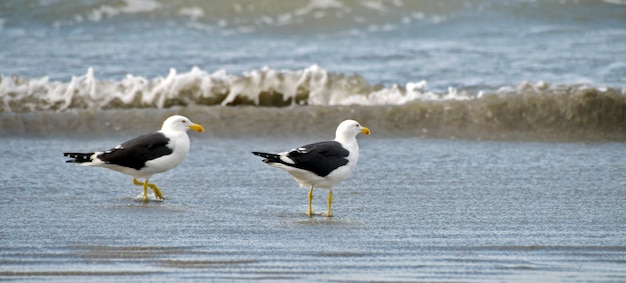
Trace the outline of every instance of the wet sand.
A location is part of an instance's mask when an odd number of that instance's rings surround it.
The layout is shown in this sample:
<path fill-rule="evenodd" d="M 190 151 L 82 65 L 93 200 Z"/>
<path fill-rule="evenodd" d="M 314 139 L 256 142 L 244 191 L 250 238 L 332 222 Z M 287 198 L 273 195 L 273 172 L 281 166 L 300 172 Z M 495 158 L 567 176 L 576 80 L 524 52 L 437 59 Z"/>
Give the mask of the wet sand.
<path fill-rule="evenodd" d="M 249 152 L 253 150 L 279 150 L 299 145 L 311 139 L 294 136 L 275 138 L 250 136 L 246 138 L 214 138 L 193 132 L 191 155 L 180 167 L 152 178 L 166 196 L 165 201 L 145 203 L 137 199 L 141 189 L 132 185 L 129 177 L 101 168 L 86 168 L 65 164 L 61 153 L 66 150 L 107 148 L 120 142 L 118 138 L 2 138 L 2 155 L 0 177 L 3 196 L 0 200 L 1 224 L 0 280 L 59 282 L 237 281 L 348 282 L 398 281 L 419 282 L 446 281 L 479 282 L 613 282 L 626 280 L 626 224 L 624 201 L 626 147 L 620 143 L 569 143 L 462 141 L 432 139 L 360 137 L 361 159 L 352 178 L 337 186 L 334 192 L 334 218 L 324 217 L 327 191 L 315 190 L 314 199 L 315 217 L 305 216 L 307 190 L 301 188 L 285 173 L 267 166 Z"/>

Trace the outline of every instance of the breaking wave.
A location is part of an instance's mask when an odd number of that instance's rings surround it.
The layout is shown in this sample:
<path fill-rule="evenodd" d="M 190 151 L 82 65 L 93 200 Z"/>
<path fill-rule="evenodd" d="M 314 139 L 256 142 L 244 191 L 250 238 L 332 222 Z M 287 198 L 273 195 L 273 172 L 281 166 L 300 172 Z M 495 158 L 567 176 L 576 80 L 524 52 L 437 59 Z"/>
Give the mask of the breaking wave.
<path fill-rule="evenodd" d="M 614 6 L 626 5 L 624 0 L 544 1 L 493 0 L 481 1 L 448 1 L 428 0 L 414 1 L 392 0 L 356 1 L 346 0 L 316 0 L 300 1 L 284 0 L 262 1 L 237 0 L 229 1 L 178 1 L 156 0 L 124 0 L 118 1 L 93 0 L 80 2 L 48 1 L 28 1 L 19 5 L 0 2 L 0 9 L 7 11 L 6 17 L 18 21 L 25 18 L 31 21 L 48 23 L 55 27 L 73 26 L 89 22 L 96 23 L 114 20 L 124 26 L 124 20 L 130 16 L 154 20 L 185 20 L 189 27 L 211 32 L 219 32 L 227 34 L 256 32 L 272 28 L 286 27 L 300 32 L 322 30 L 330 28 L 342 31 L 357 32 L 364 30 L 369 31 L 388 31 L 398 29 L 410 22 L 439 23 L 445 22 L 468 13 L 481 13 L 485 10 L 492 9 L 516 11 L 528 6 L 543 13 L 533 13 L 538 17 L 553 18 L 560 15 L 561 10 L 579 6 L 583 8 L 601 5 Z"/>
<path fill-rule="evenodd" d="M 335 106 L 346 105 L 378 106 L 383 105 L 402 105 L 415 101 L 461 101 L 481 99 L 495 95 L 508 97 L 511 102 L 519 100 L 519 95 L 536 100 L 537 107 L 550 102 L 564 103 L 589 96 L 624 101 L 626 94 L 624 90 L 608 88 L 595 88 L 586 84 L 566 85 L 552 85 L 542 82 L 523 82 L 517 85 L 486 89 L 458 89 L 450 87 L 445 91 L 429 90 L 426 81 L 410 82 L 400 85 L 385 86 L 378 84 L 371 84 L 360 76 L 332 73 L 314 65 L 306 69 L 295 71 L 280 71 L 267 68 L 252 71 L 239 75 L 230 74 L 223 70 L 210 73 L 195 67 L 187 72 L 180 73 L 172 68 L 166 77 L 158 77 L 151 79 L 139 76 L 129 75 L 120 81 L 98 80 L 91 67 L 84 75 L 72 77 L 69 82 L 51 80 L 47 77 L 39 78 L 24 78 L 16 76 L 0 76 L 0 112 L 63 111 L 73 109 L 105 110 L 109 109 L 150 108 L 162 109 L 177 106 L 202 105 L 215 105 L 226 106 L 245 105 L 281 107 L 295 105 Z"/>
<path fill-rule="evenodd" d="M 312 31 L 323 30 L 319 27 L 332 27 L 343 31 L 355 28 L 362 28 L 378 30 L 396 29 L 399 24 L 415 21 L 437 22 L 445 20 L 446 15 L 470 8 L 478 10 L 480 5 L 458 2 L 442 3 L 436 0 L 420 1 L 400 1 L 396 0 L 364 1 L 322 0 L 298 1 L 287 0 L 259 1 L 240 0 L 232 1 L 178 1 L 156 0 L 130 0 L 116 1 L 96 0 L 77 3 L 57 1 L 33 1 L 17 5 L 9 3 L 0 3 L 0 7 L 7 11 L 7 17 L 13 17 L 17 11 L 33 20 L 49 24 L 55 27 L 75 26 L 86 22 L 97 23 L 113 20 L 121 23 L 129 17 L 136 17 L 154 20 L 162 20 L 185 21 L 189 27 L 211 32 L 217 31 L 226 34 L 258 32 L 270 28 L 283 28 Z M 19 10 L 25 6 L 27 10 Z"/>
<path fill-rule="evenodd" d="M 179 113 L 213 126 L 208 131 L 218 136 L 246 135 L 252 133 L 267 135 L 284 133 L 285 129 L 295 133 L 302 133 L 302 129 L 321 131 L 344 119 L 353 118 L 375 128 L 380 136 L 410 136 L 443 138 L 592 141 L 614 140 L 626 142 L 626 90 L 584 84 L 554 85 L 543 82 L 523 82 L 516 85 L 488 88 L 449 88 L 443 91 L 429 89 L 426 80 L 388 86 L 370 83 L 360 76 L 329 72 L 315 65 L 298 71 L 280 71 L 267 68 L 234 75 L 221 70 L 212 73 L 196 68 L 180 73 L 172 69 L 167 77 L 146 78 L 130 75 L 120 80 L 98 80 L 90 68 L 85 75 L 73 77 L 69 82 L 51 80 L 47 78 L 0 77 L 0 136 L 27 135 L 94 135 L 113 132 L 122 133 L 133 129 L 128 126 L 133 125 L 137 131 L 148 128 L 168 115 Z"/>

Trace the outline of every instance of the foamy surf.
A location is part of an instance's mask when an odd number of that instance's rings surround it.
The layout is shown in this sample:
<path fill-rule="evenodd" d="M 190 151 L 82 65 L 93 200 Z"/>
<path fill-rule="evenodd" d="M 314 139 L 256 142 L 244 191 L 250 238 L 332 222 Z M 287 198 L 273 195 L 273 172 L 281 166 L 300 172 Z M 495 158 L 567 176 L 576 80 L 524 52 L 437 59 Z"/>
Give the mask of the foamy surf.
<path fill-rule="evenodd" d="M 141 108 L 152 108 L 161 109 L 175 106 L 206 105 L 232 106 L 237 105 L 272 106 L 306 105 L 323 106 L 357 105 L 366 106 L 403 105 L 417 101 L 462 101 L 478 99 L 491 95 L 549 95 L 562 93 L 579 94 L 594 92 L 600 94 L 609 93 L 626 97 L 626 91 L 609 88 L 597 88 L 586 84 L 564 85 L 553 85 L 543 82 L 523 82 L 517 85 L 500 87 L 496 89 L 458 89 L 450 86 L 446 91 L 430 90 L 425 80 L 385 86 L 371 83 L 359 76 L 330 72 L 316 65 L 301 70 L 275 70 L 267 67 L 237 75 L 220 70 L 211 73 L 196 67 L 186 72 L 179 72 L 172 68 L 168 75 L 163 77 L 147 78 L 130 74 L 120 80 L 102 80 L 98 79 L 93 68 L 89 68 L 84 75 L 72 77 L 69 81 L 50 80 L 48 77 L 38 78 L 9 77 L 5 76 L 0 77 L 0 112 L 62 111 L 73 109 L 87 109 L 91 110 Z"/>

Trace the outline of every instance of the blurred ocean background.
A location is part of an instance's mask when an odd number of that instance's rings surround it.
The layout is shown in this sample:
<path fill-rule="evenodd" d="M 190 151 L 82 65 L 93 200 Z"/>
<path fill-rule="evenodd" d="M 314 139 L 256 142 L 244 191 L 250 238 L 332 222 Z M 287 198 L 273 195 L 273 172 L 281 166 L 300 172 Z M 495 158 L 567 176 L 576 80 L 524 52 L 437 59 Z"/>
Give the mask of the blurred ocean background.
<path fill-rule="evenodd" d="M 144 0 L 104 1 L 93 0 L 75 1 L 0 1 L 0 111 L 5 117 L 1 123 L 4 134 L 25 134 L 15 120 L 24 120 L 24 113 L 44 135 L 52 132 L 49 115 L 36 113 L 42 111 L 90 111 L 128 109 L 159 109 L 179 106 L 348 106 L 361 119 L 371 118 L 383 128 L 399 128 L 398 132 L 410 131 L 411 136 L 426 132 L 435 137 L 466 136 L 470 138 L 497 138 L 508 135 L 558 139 L 624 140 L 626 91 L 626 4 L 622 0 L 500 1 L 354 1 L 350 0 L 272 1 L 170 1 Z M 243 107 L 238 111 L 254 117 L 265 117 L 252 109 Z M 230 111 L 220 107 L 212 107 L 204 112 Z M 328 117 L 333 123 L 344 118 L 338 114 Z M 286 107 L 281 112 L 304 110 Z M 387 112 L 385 106 L 398 106 Z"/>
<path fill-rule="evenodd" d="M 626 0 L 468 0 L 464 1 L 354 0 L 1 0 L 0 5 L 0 215 L 0 280 L 61 282 L 222 281 L 436 282 L 626 282 L 626 50 Z M 206 134 L 191 133 L 191 155 L 180 167 L 153 178 L 166 196 L 165 202 L 137 202 L 138 191 L 128 177 L 102 169 L 80 168 L 64 164 L 61 152 L 106 149 L 142 133 L 158 129 L 165 117 L 182 113 L 206 128 Z M 255 150 L 282 151 L 313 141 L 331 138 L 338 123 L 349 117 L 372 129 L 372 136 L 360 137 L 361 157 L 353 177 L 335 188 L 334 218 L 305 217 L 306 193 L 283 172 L 269 168 L 248 152 Z M 324 209 L 325 191 L 315 191 L 315 211 Z"/>

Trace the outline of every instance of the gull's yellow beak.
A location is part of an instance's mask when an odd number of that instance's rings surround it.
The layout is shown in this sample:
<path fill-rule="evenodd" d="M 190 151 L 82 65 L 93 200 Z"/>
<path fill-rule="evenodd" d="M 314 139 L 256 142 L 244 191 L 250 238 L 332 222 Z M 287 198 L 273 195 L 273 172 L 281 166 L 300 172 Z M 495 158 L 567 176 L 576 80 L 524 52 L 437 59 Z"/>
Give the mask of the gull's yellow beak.
<path fill-rule="evenodd" d="M 194 123 L 189 126 L 189 129 L 199 132 L 204 132 L 204 130 L 203 126 Z"/>
<path fill-rule="evenodd" d="M 362 133 L 366 135 L 370 135 L 370 131 L 369 128 L 365 127 L 362 127 L 361 132 Z"/>

